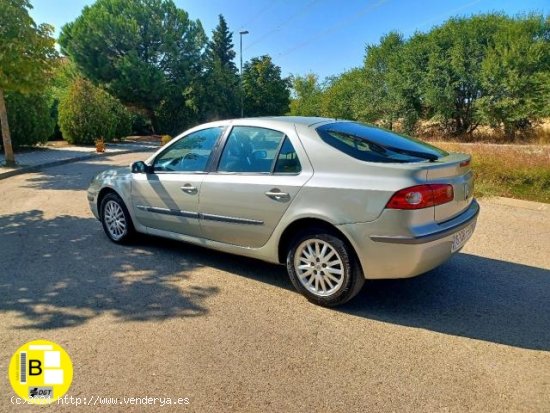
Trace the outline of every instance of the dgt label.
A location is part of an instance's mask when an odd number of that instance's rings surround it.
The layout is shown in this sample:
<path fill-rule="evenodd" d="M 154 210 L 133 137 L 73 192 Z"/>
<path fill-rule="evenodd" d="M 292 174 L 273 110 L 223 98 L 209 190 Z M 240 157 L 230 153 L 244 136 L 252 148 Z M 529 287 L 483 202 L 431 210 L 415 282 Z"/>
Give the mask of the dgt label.
<path fill-rule="evenodd" d="M 29 398 L 52 398 L 53 396 L 53 387 L 29 387 Z"/>
<path fill-rule="evenodd" d="M 9 379 L 14 390 L 19 397 L 35 404 L 45 404 L 53 402 L 65 395 L 72 383 L 73 369 L 71 359 L 62 347 L 53 342 L 42 340 L 36 340 L 27 343 L 20 347 L 12 356 L 9 367 Z"/>

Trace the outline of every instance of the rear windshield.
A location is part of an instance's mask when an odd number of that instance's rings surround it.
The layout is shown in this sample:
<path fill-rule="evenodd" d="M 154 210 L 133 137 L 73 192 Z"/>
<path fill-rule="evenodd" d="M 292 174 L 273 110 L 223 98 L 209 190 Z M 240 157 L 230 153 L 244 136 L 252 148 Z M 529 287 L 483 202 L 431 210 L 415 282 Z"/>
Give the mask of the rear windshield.
<path fill-rule="evenodd" d="M 321 126 L 316 129 L 322 140 L 331 146 L 357 159 L 370 162 L 399 163 L 428 161 L 434 161 L 449 154 L 433 146 L 412 138 L 372 126 L 354 122 L 336 122 Z"/>

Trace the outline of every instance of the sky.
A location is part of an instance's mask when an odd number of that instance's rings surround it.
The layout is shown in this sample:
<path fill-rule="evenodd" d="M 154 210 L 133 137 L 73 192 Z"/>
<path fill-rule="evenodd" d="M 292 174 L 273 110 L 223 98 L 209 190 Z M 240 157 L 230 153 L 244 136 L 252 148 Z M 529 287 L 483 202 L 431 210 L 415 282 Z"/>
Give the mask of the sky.
<path fill-rule="evenodd" d="M 302 75 L 312 72 L 318 74 L 321 79 L 342 73 L 363 63 L 366 45 L 378 42 L 381 36 L 394 30 L 408 37 L 416 31 L 428 31 L 431 27 L 439 25 L 451 17 L 498 11 L 511 15 L 533 12 L 550 14 L 550 1 L 544 0 L 324 0 L 174 0 L 177 6 L 187 11 L 191 19 L 201 21 L 209 37 L 218 22 L 218 15 L 222 13 L 234 34 L 233 39 L 237 56 L 236 62 L 239 66 L 239 31 L 248 30 L 249 34 L 243 36 L 243 61 L 268 53 L 281 68 L 283 75 Z M 84 6 L 93 4 L 95 0 L 31 0 L 34 7 L 30 14 L 37 23 L 48 23 L 54 26 L 57 35 L 63 25 L 76 19 Z"/>

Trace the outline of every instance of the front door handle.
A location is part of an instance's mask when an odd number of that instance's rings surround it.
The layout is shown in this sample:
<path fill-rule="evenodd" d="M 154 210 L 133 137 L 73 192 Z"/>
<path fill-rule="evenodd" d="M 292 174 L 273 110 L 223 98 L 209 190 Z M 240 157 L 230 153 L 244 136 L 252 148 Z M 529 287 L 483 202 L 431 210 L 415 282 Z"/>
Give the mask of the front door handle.
<path fill-rule="evenodd" d="M 198 191 L 197 187 L 196 187 L 191 184 L 187 183 L 181 187 L 181 190 L 186 193 L 192 195 L 197 193 Z"/>
<path fill-rule="evenodd" d="M 290 195 L 287 193 L 281 191 L 277 188 L 274 188 L 269 191 L 265 192 L 265 195 L 272 199 L 277 200 L 275 201 L 285 202 L 289 200 L 290 200 Z"/>

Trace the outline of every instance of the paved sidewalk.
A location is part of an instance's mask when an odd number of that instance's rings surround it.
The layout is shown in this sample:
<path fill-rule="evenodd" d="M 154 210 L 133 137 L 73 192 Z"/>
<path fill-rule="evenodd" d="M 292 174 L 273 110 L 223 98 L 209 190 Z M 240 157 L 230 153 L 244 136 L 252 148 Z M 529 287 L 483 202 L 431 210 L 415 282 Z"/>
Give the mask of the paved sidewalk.
<path fill-rule="evenodd" d="M 98 154 L 94 147 L 73 146 L 63 147 L 42 147 L 28 152 L 16 153 L 16 161 L 18 165 L 16 168 L 10 168 L 3 166 L 4 160 L 4 155 L 0 153 L 0 180 L 13 176 L 25 173 L 37 171 L 45 167 L 60 165 L 66 163 L 89 159 L 102 156 L 120 154 L 144 151 L 142 152 L 152 151 L 158 149 L 160 145 L 152 144 L 122 143 L 124 144 L 107 144 L 104 154 Z"/>

